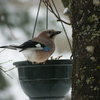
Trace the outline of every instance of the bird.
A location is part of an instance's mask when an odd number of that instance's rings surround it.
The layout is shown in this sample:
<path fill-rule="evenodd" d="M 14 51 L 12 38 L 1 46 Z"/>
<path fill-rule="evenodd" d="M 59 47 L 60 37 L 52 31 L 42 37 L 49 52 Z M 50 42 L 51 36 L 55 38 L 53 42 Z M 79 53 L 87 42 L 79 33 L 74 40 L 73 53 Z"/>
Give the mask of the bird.
<path fill-rule="evenodd" d="M 22 52 L 25 57 L 26 57 L 27 61 L 34 63 L 43 63 L 47 61 L 50 56 L 54 53 L 55 49 L 55 43 L 54 41 L 56 36 L 61 33 L 61 31 L 57 31 L 53 29 L 48 29 L 50 30 L 45 30 L 41 32 L 40 33 L 38 36 L 31 39 L 27 41 L 20 45 L 12 45 L 4 46 L 0 46 L 0 48 L 6 48 L 8 49 L 19 50 L 17 51 Z"/>

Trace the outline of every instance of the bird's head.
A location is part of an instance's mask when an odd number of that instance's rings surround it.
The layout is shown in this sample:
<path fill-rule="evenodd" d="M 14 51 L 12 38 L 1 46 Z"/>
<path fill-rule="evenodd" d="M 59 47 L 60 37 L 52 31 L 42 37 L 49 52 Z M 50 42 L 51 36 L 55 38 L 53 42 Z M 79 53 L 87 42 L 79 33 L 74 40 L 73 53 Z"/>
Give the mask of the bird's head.
<path fill-rule="evenodd" d="M 46 30 L 40 33 L 39 36 L 40 37 L 51 39 L 53 39 L 54 40 L 57 35 L 61 33 L 61 31 L 56 31 L 52 29 L 53 30 Z"/>

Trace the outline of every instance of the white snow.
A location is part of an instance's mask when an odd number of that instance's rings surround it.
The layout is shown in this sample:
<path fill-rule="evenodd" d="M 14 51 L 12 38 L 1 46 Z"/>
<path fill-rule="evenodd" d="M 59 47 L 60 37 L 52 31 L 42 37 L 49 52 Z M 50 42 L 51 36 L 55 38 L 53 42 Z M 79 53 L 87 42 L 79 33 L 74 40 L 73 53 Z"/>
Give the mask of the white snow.
<path fill-rule="evenodd" d="M 87 46 L 86 48 L 87 52 L 91 53 L 92 55 L 94 51 L 94 47 L 90 45 L 91 46 Z"/>
<path fill-rule="evenodd" d="M 90 57 L 91 60 L 95 62 L 96 60 L 96 58 L 92 56 L 93 57 Z"/>
<path fill-rule="evenodd" d="M 97 6 L 99 6 L 100 4 L 100 0 L 93 0 L 93 4 Z"/>
<path fill-rule="evenodd" d="M 70 12 L 69 8 L 65 8 L 63 12 L 63 14 L 68 15 L 70 14 Z"/>

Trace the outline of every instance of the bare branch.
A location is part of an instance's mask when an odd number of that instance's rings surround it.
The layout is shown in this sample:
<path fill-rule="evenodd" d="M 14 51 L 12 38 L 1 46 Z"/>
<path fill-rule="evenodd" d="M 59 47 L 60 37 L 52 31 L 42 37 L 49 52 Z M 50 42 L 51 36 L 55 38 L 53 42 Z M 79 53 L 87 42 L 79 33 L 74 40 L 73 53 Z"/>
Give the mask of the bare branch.
<path fill-rule="evenodd" d="M 63 20 L 59 18 L 57 21 L 60 21 L 68 25 L 71 25 L 71 23 L 68 23 Z"/>
<path fill-rule="evenodd" d="M 2 68 L 2 66 L 0 66 L 0 70 L 5 73 L 7 76 L 9 76 L 10 78 L 13 79 L 13 77 L 10 76 L 9 74 L 7 74 L 6 72 L 11 71 L 12 69 L 9 70 L 6 70 L 6 71 Z M 2 64 L 7 63 L 13 60 L 5 61 L 5 62 L 0 63 L 0 65 L 2 65 Z M 2 50 L 0 53 L 6 49 Z M 13 68 L 14 69 L 14 68 Z"/>
<path fill-rule="evenodd" d="M 4 49 L 0 51 L 1 54 L 5 49 L 4 47 Z"/>
<path fill-rule="evenodd" d="M 12 79 L 14 78 L 7 73 L 6 72 L 6 71 L 1 68 L 1 67 L 0 65 L 0 70 L 6 74 L 6 75 Z"/>
<path fill-rule="evenodd" d="M 17 67 L 13 67 L 13 68 L 6 70 L 6 72 L 10 71 L 16 68 Z"/>
<path fill-rule="evenodd" d="M 0 65 L 6 63 L 7 63 L 13 60 L 9 60 L 1 63 L 0 64 Z"/>
<path fill-rule="evenodd" d="M 42 0 L 42 1 L 46 7 L 47 7 L 50 12 L 54 14 L 57 19 L 57 21 L 60 21 L 68 25 L 71 25 L 71 23 L 68 23 L 61 19 L 55 12 L 52 6 L 51 5 L 50 1 L 48 0 Z"/>

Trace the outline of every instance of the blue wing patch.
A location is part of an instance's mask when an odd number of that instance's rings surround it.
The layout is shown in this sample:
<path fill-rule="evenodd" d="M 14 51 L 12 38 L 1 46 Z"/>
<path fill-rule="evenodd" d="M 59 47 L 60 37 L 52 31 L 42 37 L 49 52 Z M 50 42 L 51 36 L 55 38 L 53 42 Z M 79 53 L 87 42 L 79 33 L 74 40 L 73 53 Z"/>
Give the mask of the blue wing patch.
<path fill-rule="evenodd" d="M 44 47 L 43 48 L 44 51 L 48 51 L 53 50 L 49 47 L 46 46 Z"/>

